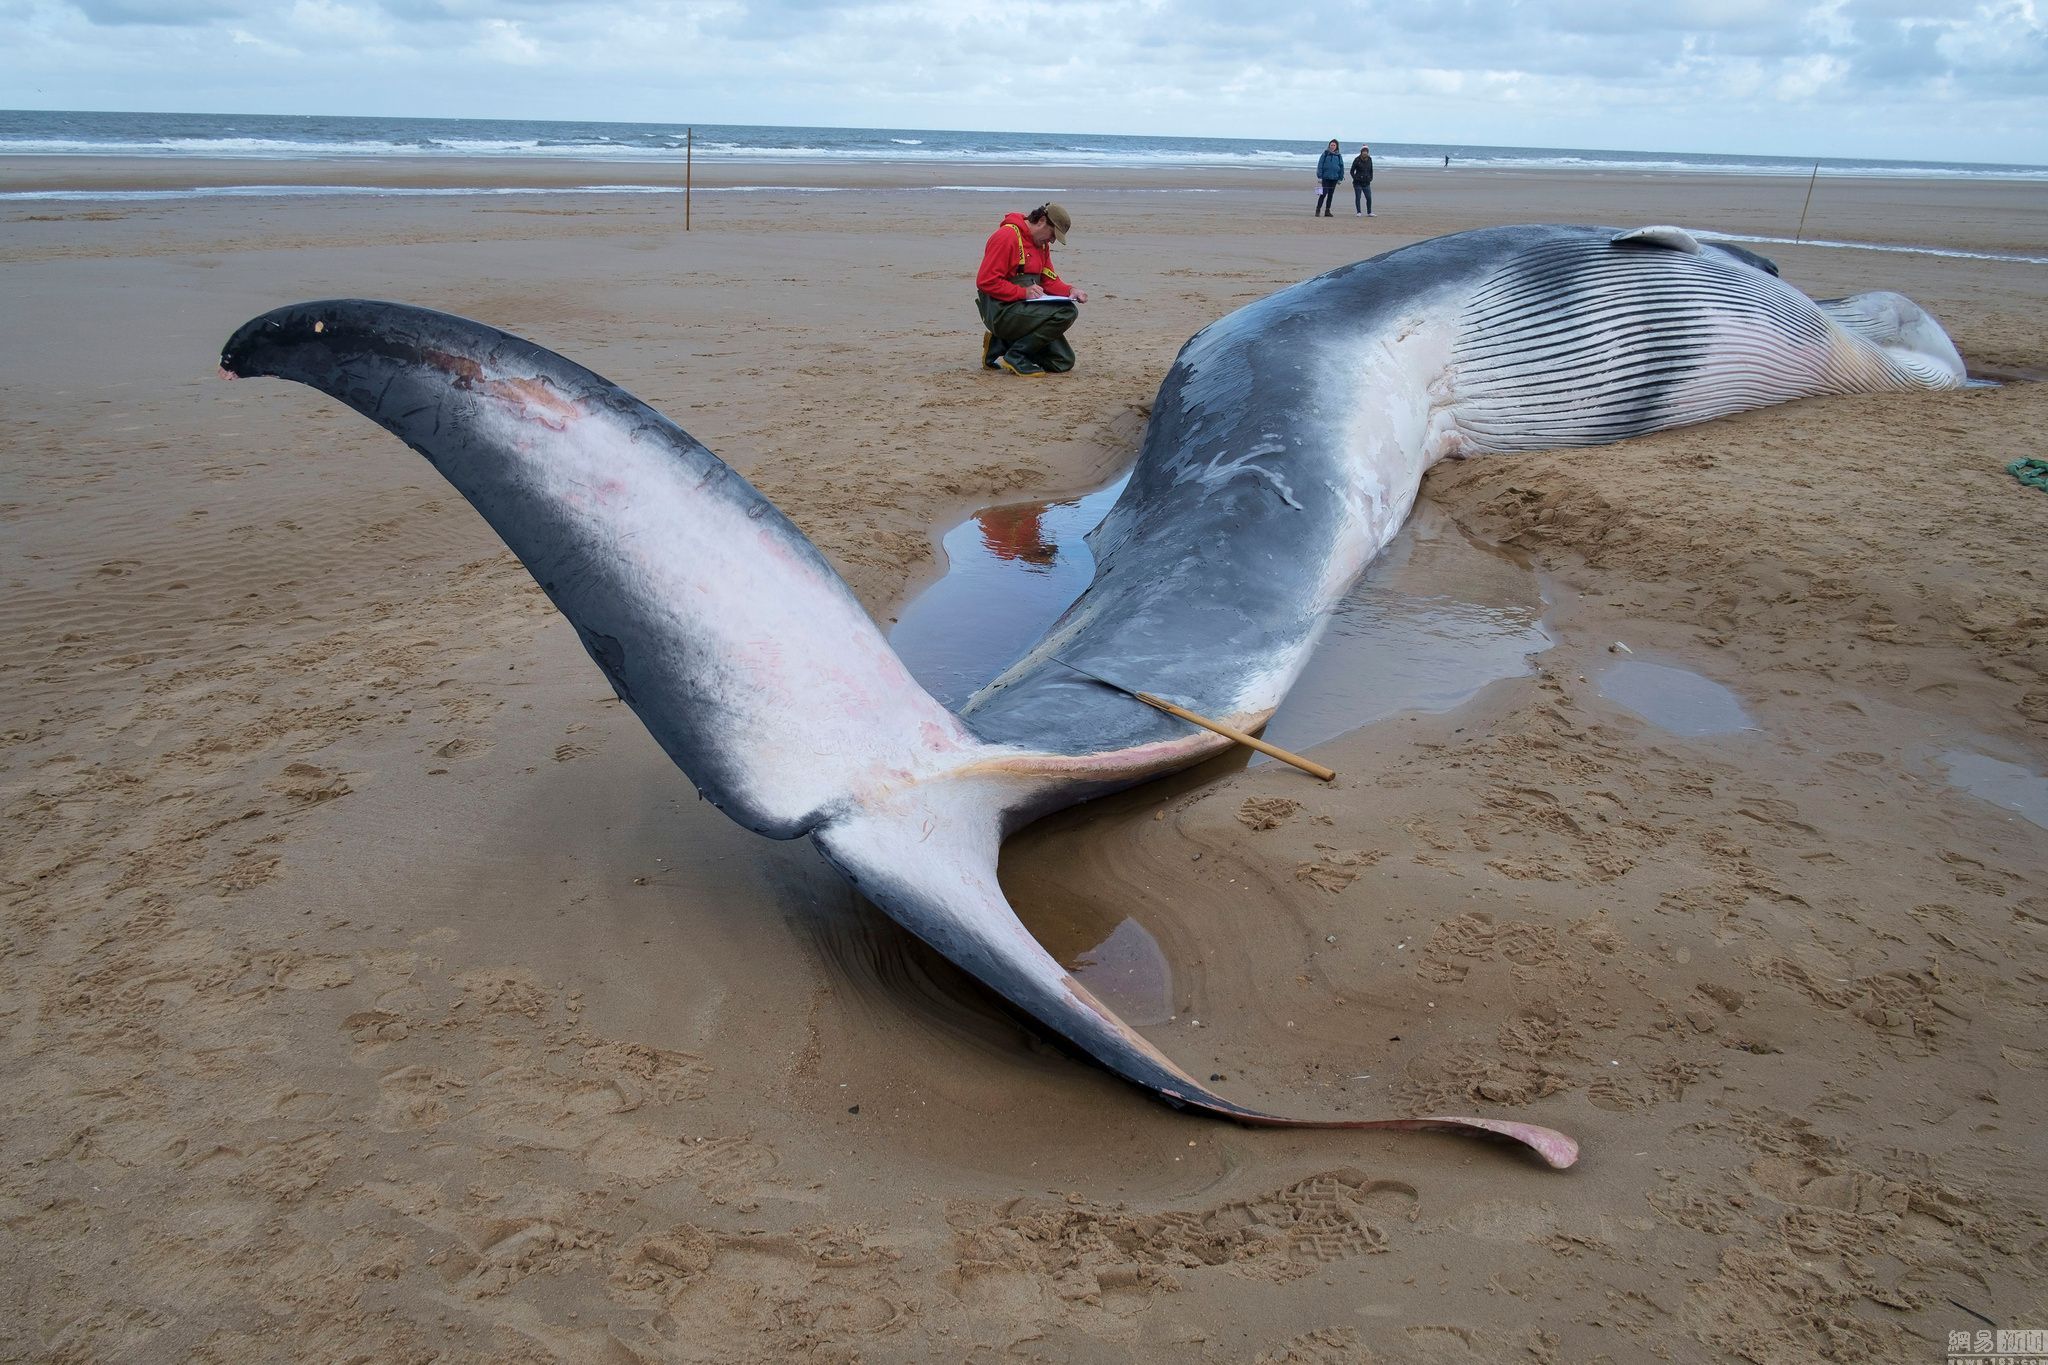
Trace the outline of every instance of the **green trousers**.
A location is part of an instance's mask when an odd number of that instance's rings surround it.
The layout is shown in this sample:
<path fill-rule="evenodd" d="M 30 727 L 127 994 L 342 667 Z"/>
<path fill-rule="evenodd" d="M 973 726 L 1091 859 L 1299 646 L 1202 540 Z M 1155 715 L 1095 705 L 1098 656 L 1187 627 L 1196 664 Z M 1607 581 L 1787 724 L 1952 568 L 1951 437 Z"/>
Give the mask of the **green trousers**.
<path fill-rule="evenodd" d="M 1003 303 L 977 291 L 977 306 L 985 328 L 1012 354 L 1028 359 L 1050 372 L 1068 372 L 1074 367 L 1077 357 L 1064 335 L 1079 316 L 1079 308 L 1071 303 Z"/>

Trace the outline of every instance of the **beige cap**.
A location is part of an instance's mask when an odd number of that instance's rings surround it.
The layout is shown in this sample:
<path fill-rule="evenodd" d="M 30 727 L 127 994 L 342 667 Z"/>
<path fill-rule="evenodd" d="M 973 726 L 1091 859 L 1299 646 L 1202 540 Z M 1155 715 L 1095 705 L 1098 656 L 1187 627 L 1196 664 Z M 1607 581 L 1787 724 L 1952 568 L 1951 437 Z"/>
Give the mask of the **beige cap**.
<path fill-rule="evenodd" d="M 1049 202 L 1041 207 L 1045 218 L 1052 225 L 1056 240 L 1063 244 L 1072 226 L 1071 215 L 1064 207 L 1056 203 Z"/>

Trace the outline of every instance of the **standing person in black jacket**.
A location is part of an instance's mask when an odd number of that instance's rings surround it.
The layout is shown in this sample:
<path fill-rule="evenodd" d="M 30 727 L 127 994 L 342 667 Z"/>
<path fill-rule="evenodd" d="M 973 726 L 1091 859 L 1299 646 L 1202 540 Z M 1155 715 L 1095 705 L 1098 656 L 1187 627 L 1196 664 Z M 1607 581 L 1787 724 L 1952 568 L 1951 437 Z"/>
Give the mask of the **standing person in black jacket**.
<path fill-rule="evenodd" d="M 1360 151 L 1350 165 L 1350 176 L 1354 190 L 1354 212 L 1361 212 L 1366 216 L 1372 216 L 1372 200 L 1371 185 L 1373 178 L 1374 168 L 1369 146 L 1362 145 Z"/>
<path fill-rule="evenodd" d="M 1338 142 L 1333 138 L 1320 156 L 1316 173 L 1322 187 L 1311 216 L 1331 216 L 1330 207 L 1333 203 L 1335 189 L 1343 178 L 1345 165 Z"/>

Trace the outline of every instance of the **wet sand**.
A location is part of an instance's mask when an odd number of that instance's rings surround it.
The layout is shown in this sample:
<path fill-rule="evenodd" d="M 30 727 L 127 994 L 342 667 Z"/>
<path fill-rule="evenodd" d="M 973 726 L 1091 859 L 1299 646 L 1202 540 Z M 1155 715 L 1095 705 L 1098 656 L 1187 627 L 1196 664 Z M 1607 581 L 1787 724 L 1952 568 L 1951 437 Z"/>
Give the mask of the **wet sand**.
<path fill-rule="evenodd" d="M 248 315 L 300 297 L 389 296 L 486 319 L 566 352 L 666 411 L 788 510 L 884 621 L 938 572 L 933 538 L 979 506 L 1096 487 L 1132 455 L 1153 390 L 1184 338 L 1227 310 L 1315 272 L 1442 231 L 1512 221 L 1663 222 L 1790 237 L 1806 186 L 1783 179 L 1383 172 L 1375 218 L 1309 219 L 1310 181 L 1210 174 L 742 167 L 712 177 L 788 188 L 697 195 L 687 235 L 675 197 L 335 198 L 0 204 L 0 402 L 9 434 L 0 490 L 0 896 L 0 1356 L 65 1360 L 1918 1361 L 1942 1358 L 1952 1329 L 2048 1326 L 2044 1110 L 2048 855 L 2037 818 L 1984 796 L 1983 761 L 2048 773 L 2048 499 L 2002 472 L 2048 431 L 2043 386 L 1812 401 L 1605 448 L 1444 465 L 1424 487 L 1434 512 L 1521 560 L 1546 594 L 1552 649 L 1457 710 L 1387 719 L 1314 748 L 1338 783 L 1228 760 L 1044 821 L 1006 850 L 1004 885 L 1044 941 L 1077 956 L 1135 919 L 1169 964 L 1172 1012 L 1146 1035 L 1233 1098 L 1294 1113 L 1484 1112 L 1563 1127 L 1586 1145 L 1570 1173 L 1451 1136 L 1252 1131 L 1183 1117 L 1044 1045 L 854 896 L 805 845 L 763 842 L 697 801 L 484 524 L 414 455 L 337 404 L 291 385 L 217 379 L 219 344 Z M 1061 268 L 1091 288 L 1074 375 L 1028 384 L 979 371 L 969 272 L 989 225 L 1026 196 L 915 188 L 974 182 L 1057 187 L 1078 221 Z M 1984 372 L 2048 373 L 2048 276 L 2036 265 L 1810 247 L 1764 248 L 1813 295 L 1893 287 L 1929 307 Z M 1808 236 L 2043 255 L 2048 186 L 1822 180 Z M 1630 660 L 1686 670 L 1731 689 L 1755 729 L 1686 739 L 1605 695 L 1602 671 Z M 0 186 L 201 183 L 207 173 L 40 160 L 0 164 Z M 269 184 L 453 179 L 445 167 L 312 164 L 228 173 Z M 616 168 L 491 165 L 491 184 L 627 182 Z"/>

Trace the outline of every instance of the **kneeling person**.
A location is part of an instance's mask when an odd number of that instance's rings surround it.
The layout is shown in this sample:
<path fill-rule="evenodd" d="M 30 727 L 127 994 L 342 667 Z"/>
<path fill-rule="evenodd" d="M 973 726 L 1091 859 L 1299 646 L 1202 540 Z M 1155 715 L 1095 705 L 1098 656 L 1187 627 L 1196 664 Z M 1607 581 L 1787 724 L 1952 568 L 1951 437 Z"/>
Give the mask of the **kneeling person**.
<path fill-rule="evenodd" d="M 1076 355 L 1064 335 L 1078 317 L 1076 304 L 1085 303 L 1088 295 L 1060 278 L 1053 266 L 1048 246 L 1055 240 L 1063 243 L 1071 226 L 1071 215 L 1057 203 L 1047 203 L 1027 214 L 1009 213 L 987 242 L 977 278 L 977 306 L 986 329 L 982 364 L 1026 377 L 1072 370 Z"/>

